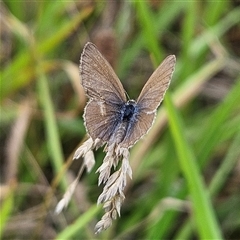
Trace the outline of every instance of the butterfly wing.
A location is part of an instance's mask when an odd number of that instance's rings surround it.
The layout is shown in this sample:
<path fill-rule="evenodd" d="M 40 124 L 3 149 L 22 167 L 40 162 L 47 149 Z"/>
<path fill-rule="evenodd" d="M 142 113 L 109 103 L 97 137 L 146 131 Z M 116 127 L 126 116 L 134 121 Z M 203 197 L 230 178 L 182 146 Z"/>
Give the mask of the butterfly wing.
<path fill-rule="evenodd" d="M 80 65 L 80 70 L 81 82 L 86 94 L 90 100 L 85 108 L 84 114 L 84 118 L 86 127 L 89 134 L 94 140 L 98 138 L 104 141 L 108 141 L 113 133 L 119 121 L 119 106 L 123 104 L 126 100 L 125 92 L 121 83 L 117 76 L 110 65 L 107 61 L 97 49 L 95 45 L 91 43 L 87 43 L 84 48 L 81 56 Z"/>
<path fill-rule="evenodd" d="M 168 88 L 174 70 L 176 59 L 174 55 L 168 56 L 154 72 L 149 79 L 143 88 L 137 100 L 137 104 L 138 108 L 134 122 L 133 121 L 128 129 L 125 137 L 121 144 L 124 147 L 129 147 L 133 145 L 142 137 L 146 134 L 151 127 L 155 118 L 157 108 L 162 101 L 165 93 Z"/>
<path fill-rule="evenodd" d="M 171 55 L 164 59 L 164 60 L 160 65 L 154 72 L 146 83 L 141 92 L 137 100 L 138 105 L 141 110 L 142 111 L 146 113 L 151 113 L 155 112 L 157 108 L 160 104 L 162 101 L 166 91 L 168 88 L 171 80 L 175 65 L 176 61 L 175 55 Z"/>
<path fill-rule="evenodd" d="M 103 102 L 90 100 L 86 106 L 84 115 L 86 130 L 87 128 L 88 133 L 91 137 L 94 140 L 98 138 L 105 142 L 109 141 L 112 134 L 113 134 L 120 119 L 118 106 L 114 106 L 114 105 Z"/>
<path fill-rule="evenodd" d="M 122 85 L 120 81 L 110 65 L 107 61 L 97 49 L 93 43 L 88 42 L 85 46 L 82 53 L 80 61 L 80 68 L 81 82 L 86 94 L 90 99 L 103 101 L 105 102 L 109 102 L 113 104 L 118 104 L 126 101 L 125 93 Z"/>
<path fill-rule="evenodd" d="M 148 114 L 144 112 L 140 112 L 136 117 L 135 121 L 131 123 L 127 130 L 125 137 L 121 143 L 120 142 L 121 147 L 123 147 L 128 148 L 132 146 L 141 138 L 148 132 L 152 125 L 155 118 L 156 113 L 154 113 Z"/>

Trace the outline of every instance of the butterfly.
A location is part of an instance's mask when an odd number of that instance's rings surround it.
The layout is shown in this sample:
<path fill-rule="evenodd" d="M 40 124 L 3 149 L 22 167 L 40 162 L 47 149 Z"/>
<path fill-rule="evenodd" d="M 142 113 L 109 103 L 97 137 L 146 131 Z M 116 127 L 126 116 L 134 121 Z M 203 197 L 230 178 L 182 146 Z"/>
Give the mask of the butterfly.
<path fill-rule="evenodd" d="M 163 99 L 165 93 L 169 86 L 175 66 L 176 60 L 174 55 L 167 56 L 159 67 L 155 70 L 146 83 L 136 101 L 132 99 L 128 100 L 126 96 L 125 91 L 119 79 L 110 65 L 93 43 L 88 42 L 84 47 L 80 61 L 80 69 L 81 83 L 89 100 L 84 110 L 84 115 L 85 126 L 89 135 L 94 141 L 98 139 L 103 143 L 110 145 L 117 145 L 123 148 L 130 148 L 149 131 L 154 121 L 156 115 L 156 111 Z"/>

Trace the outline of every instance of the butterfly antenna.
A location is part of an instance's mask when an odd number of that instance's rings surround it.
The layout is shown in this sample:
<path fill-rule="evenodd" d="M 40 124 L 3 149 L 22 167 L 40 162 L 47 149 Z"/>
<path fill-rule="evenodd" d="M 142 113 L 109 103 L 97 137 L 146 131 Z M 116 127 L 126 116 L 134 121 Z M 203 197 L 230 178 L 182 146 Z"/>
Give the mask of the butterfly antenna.
<path fill-rule="evenodd" d="M 127 92 L 125 91 L 127 90 L 124 90 L 126 95 L 128 99 L 129 101 L 130 99 L 130 98 Z"/>

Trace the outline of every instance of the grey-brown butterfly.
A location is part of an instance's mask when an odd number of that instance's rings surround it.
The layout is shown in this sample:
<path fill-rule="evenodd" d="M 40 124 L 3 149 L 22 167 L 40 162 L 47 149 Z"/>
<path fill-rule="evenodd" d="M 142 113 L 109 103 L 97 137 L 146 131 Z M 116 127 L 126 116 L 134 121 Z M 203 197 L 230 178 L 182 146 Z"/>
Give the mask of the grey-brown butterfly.
<path fill-rule="evenodd" d="M 165 93 L 170 83 L 176 62 L 175 56 L 173 55 L 166 57 L 159 67 L 155 70 L 146 83 L 136 101 L 134 100 L 127 100 L 124 89 L 119 79 L 110 65 L 93 43 L 88 42 L 85 46 L 80 61 L 80 67 L 81 83 L 89 100 L 85 108 L 84 115 L 85 125 L 88 133 L 93 140 L 100 139 L 102 143 L 106 143 L 109 145 L 116 144 L 121 147 L 128 148 L 132 146 L 142 137 L 146 134 L 151 127 L 155 118 L 156 111 L 163 99 Z"/>

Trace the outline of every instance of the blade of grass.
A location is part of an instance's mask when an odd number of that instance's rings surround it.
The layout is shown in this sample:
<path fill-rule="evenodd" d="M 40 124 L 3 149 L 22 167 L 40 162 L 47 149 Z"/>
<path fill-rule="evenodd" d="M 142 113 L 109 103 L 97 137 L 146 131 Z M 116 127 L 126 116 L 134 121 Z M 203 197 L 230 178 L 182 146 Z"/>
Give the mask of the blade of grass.
<path fill-rule="evenodd" d="M 238 133 L 234 139 L 228 151 L 226 156 L 223 161 L 220 167 L 219 167 L 210 184 L 209 190 L 211 194 L 213 196 L 217 194 L 223 186 L 227 179 L 231 171 L 239 160 L 240 160 L 240 150 L 239 146 L 240 142 L 240 127 Z"/>
<path fill-rule="evenodd" d="M 185 138 L 184 133 L 184 129 L 182 121 L 173 104 L 170 97 L 166 93 L 165 102 L 166 108 L 168 113 L 170 129 L 174 140 L 180 163 L 180 165 L 187 181 L 193 205 L 193 212 L 195 213 L 195 217 L 194 217 L 200 237 L 203 239 L 221 239 L 221 233 L 215 216 L 214 211 L 209 198 L 208 192 L 205 187 L 194 155 Z"/>
<path fill-rule="evenodd" d="M 205 21 L 209 26 L 213 26 L 219 20 L 221 16 L 224 12 L 228 12 L 229 11 L 229 7 L 230 3 L 229 1 L 207 1 L 206 4 L 205 10 L 203 14 L 204 15 L 203 18 Z"/>
<path fill-rule="evenodd" d="M 181 35 L 182 33 L 182 47 L 181 56 L 180 56 L 184 66 L 189 66 L 184 68 L 183 67 L 179 77 L 180 81 L 184 81 L 184 80 L 193 70 L 195 66 L 194 64 L 187 64 L 193 60 L 190 58 L 188 50 L 189 50 L 189 47 L 192 42 L 195 35 L 195 32 L 197 28 L 197 24 L 198 14 L 197 16 L 198 11 L 195 10 L 199 8 L 199 2 L 197 1 L 190 1 L 185 9 L 184 16 L 183 25 Z"/>
<path fill-rule="evenodd" d="M 196 151 L 197 155 L 199 158 L 199 162 L 201 165 L 205 165 L 211 153 L 217 144 L 218 141 L 222 133 L 222 132 L 218 130 L 220 129 L 222 125 L 229 117 L 234 110 L 235 109 L 239 107 L 240 97 L 240 76 L 236 80 L 236 84 L 232 88 L 232 89 L 224 100 L 222 104 L 218 106 L 218 107 L 213 113 L 208 121 L 208 124 L 202 132 L 198 142 L 196 145 L 197 150 Z"/>
<path fill-rule="evenodd" d="M 202 157 L 206 149 L 202 148 L 202 151 L 197 154 L 197 158 L 199 159 L 199 165 L 202 169 L 206 164 L 206 162 L 209 157 L 209 151 L 211 152 L 213 147 L 213 150 L 217 145 L 218 141 L 221 141 L 221 136 L 225 131 L 226 130 L 221 128 L 221 127 L 229 116 L 230 116 L 232 112 L 236 111 L 239 107 L 240 97 L 239 93 L 240 91 L 240 78 L 236 80 L 236 84 L 228 94 L 224 100 L 216 109 L 208 119 L 206 122 L 208 123 L 208 124 L 204 129 L 196 144 L 198 148 L 202 145 L 208 145 L 205 143 L 212 144 L 209 150 L 206 151 L 208 152 L 205 156 L 203 160 L 201 160 Z M 189 223 L 185 230 L 184 226 L 182 231 L 183 236 L 188 233 L 183 233 L 184 231 L 188 232 L 188 231 L 192 230 L 192 227 L 190 223 Z M 169 222 L 170 225 L 173 224 L 174 216 L 175 218 L 178 214 L 172 215 L 172 221 Z M 182 189 L 183 192 L 186 192 L 186 186 L 183 186 Z M 177 196 L 180 198 L 184 196 L 180 193 L 181 194 Z M 163 223 L 161 220 L 159 224 L 161 227 Z M 164 237 L 163 236 L 164 232 L 163 234 L 158 236 Z M 216 124 L 217 126 L 214 125 Z M 214 128 L 213 130 L 211 129 Z M 181 238 L 176 238 L 179 239 Z"/>
<path fill-rule="evenodd" d="M 136 1 L 135 4 L 136 9 L 138 18 L 139 18 L 140 26 L 143 30 L 143 33 L 146 45 L 150 53 L 154 53 L 155 57 L 159 60 L 162 59 L 163 55 L 163 51 L 160 47 L 157 40 L 158 38 L 158 36 L 155 30 L 153 29 L 154 23 L 153 12 L 152 14 L 149 8 L 149 4 L 145 1 Z"/>
<path fill-rule="evenodd" d="M 213 26 L 209 29 L 204 32 L 199 37 L 195 39 L 189 47 L 189 52 L 191 56 L 198 56 L 208 48 L 210 42 L 211 42 L 216 38 L 218 38 L 222 36 L 227 31 L 232 27 L 240 22 L 240 17 L 239 19 L 240 11 L 240 7 L 236 7 L 223 18 Z"/>
<path fill-rule="evenodd" d="M 64 159 L 61 146 L 60 141 L 59 131 L 58 131 L 56 118 L 54 112 L 54 108 L 53 103 L 51 99 L 50 92 L 47 79 L 42 70 L 41 69 L 40 64 L 37 64 L 36 69 L 38 79 L 37 83 L 37 87 L 39 100 L 44 112 L 44 122 L 46 131 L 47 139 L 46 143 L 48 148 L 49 154 L 51 158 L 55 174 L 57 174 L 61 170 L 63 165 Z M 62 189 L 67 189 L 67 182 L 65 178 L 63 178 L 61 182 L 60 181 Z"/>
<path fill-rule="evenodd" d="M 96 215 L 99 211 L 100 210 L 100 206 L 95 205 L 90 208 L 90 209 L 77 219 L 74 223 L 70 225 L 65 229 L 57 235 L 55 239 L 60 239 L 58 240 L 67 239 L 73 239 L 74 235 L 76 234 L 84 228 L 88 222 L 90 222 Z"/>
<path fill-rule="evenodd" d="M 240 142 L 240 128 L 238 132 L 238 133 L 234 139 L 228 151 L 226 156 L 223 160 L 221 165 L 218 169 L 211 182 L 209 187 L 209 191 L 211 195 L 211 197 L 215 196 L 220 190 L 223 186 L 225 182 L 226 182 L 229 175 L 229 174 L 240 159 L 239 160 L 240 152 L 239 144 Z M 192 229 L 191 222 L 188 220 L 180 230 L 178 234 L 176 235 L 175 239 L 189 239 L 192 232 Z"/>
<path fill-rule="evenodd" d="M 7 223 L 8 219 L 9 219 L 12 212 L 14 208 L 14 196 L 15 186 L 7 185 L 11 187 L 8 189 L 9 193 L 8 191 L 7 195 L 4 200 L 2 198 L 1 200 L 0 217 L 1 221 L 0 228 L 0 238 L 2 237 L 4 229 L 4 227 Z M 1 187 L 3 187 L 2 185 Z"/>
<path fill-rule="evenodd" d="M 180 15 L 183 10 L 186 6 L 186 3 L 181 1 L 177 5 L 173 2 L 164 2 L 159 11 L 154 17 L 155 24 L 152 26 L 156 28 L 157 36 L 160 40 L 163 37 L 165 30 L 170 28 L 170 26 L 174 21 L 176 17 Z M 130 47 L 125 50 L 121 51 L 121 56 L 119 62 L 117 71 L 120 78 L 120 79 L 124 79 L 135 60 L 140 51 L 145 47 L 145 39 L 141 31 L 140 33 L 136 35 L 129 45 Z M 117 35 L 121 36 L 121 32 Z"/>
<path fill-rule="evenodd" d="M 201 18 L 204 19 L 203 25 L 203 29 L 206 28 L 200 36 L 196 40 L 192 42 L 192 44 L 203 36 L 207 36 L 206 33 L 210 33 L 208 37 L 204 39 L 202 37 L 202 49 L 198 43 L 197 48 L 198 54 L 192 54 L 191 52 L 191 48 L 189 48 L 189 54 L 191 57 L 191 59 L 195 61 L 195 65 L 198 66 L 204 63 L 206 59 L 209 52 L 209 48 L 216 45 L 217 44 L 214 43 L 219 41 L 218 37 L 218 33 L 221 36 L 220 31 L 217 33 L 214 33 L 213 35 L 212 28 L 216 28 L 216 27 L 220 21 L 221 17 L 224 18 L 227 11 L 229 5 L 228 1 L 221 1 L 215 2 L 207 1 L 203 9 L 201 14 Z M 228 21 L 225 22 L 227 23 L 226 27 L 229 28 Z"/>

